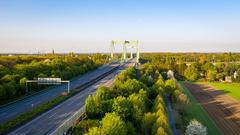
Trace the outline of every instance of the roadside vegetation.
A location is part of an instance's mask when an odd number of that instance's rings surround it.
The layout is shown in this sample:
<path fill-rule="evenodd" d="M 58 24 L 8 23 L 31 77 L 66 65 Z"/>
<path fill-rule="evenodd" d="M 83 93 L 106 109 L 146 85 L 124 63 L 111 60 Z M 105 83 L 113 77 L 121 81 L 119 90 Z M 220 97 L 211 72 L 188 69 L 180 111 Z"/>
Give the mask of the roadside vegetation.
<path fill-rule="evenodd" d="M 165 105 L 163 98 L 164 89 L 157 82 L 164 84 L 164 80 L 160 72 L 150 66 L 146 65 L 141 70 L 141 78 L 137 77 L 137 71 L 133 66 L 123 71 L 117 76 L 115 78 L 113 86 L 109 88 L 107 87 L 101 87 L 97 90 L 95 95 L 89 96 L 86 101 L 86 119 L 82 120 L 74 129 L 74 133 L 72 133 L 76 135 L 83 134 L 87 134 L 91 135 L 96 134 L 112 134 L 125 135 L 132 134 L 130 135 L 145 134 L 156 134 L 167 135 L 172 133 L 171 129 L 169 125 L 168 117 L 166 112 Z"/>
<path fill-rule="evenodd" d="M 213 135 L 219 133 L 218 130 L 210 129 L 213 127 L 206 127 L 205 124 L 201 124 L 203 121 L 197 117 L 198 113 L 193 115 L 192 112 L 195 111 L 194 104 L 190 103 L 192 101 L 176 82 L 174 79 L 169 78 L 167 74 L 168 66 L 164 64 L 150 63 L 145 63 L 140 70 L 140 77 L 137 77 L 136 69 L 132 67 L 122 72 L 117 76 L 115 78 L 114 84 L 111 88 L 103 87 L 98 88 L 95 95 L 89 96 L 86 101 L 86 118 L 77 125 L 74 129 L 73 135 L 90 134 L 88 135 L 101 134 L 120 134 L 124 135 L 128 134 L 159 135 L 168 135 L 172 134 L 172 128 L 169 124 L 168 113 L 166 109 L 164 97 L 169 98 L 174 112 L 174 120 L 176 124 L 177 132 L 180 134 L 190 133 L 198 131 L 199 123 L 201 126 L 200 133 L 213 133 Z M 202 116 L 208 118 L 206 113 Z M 200 105 L 196 109 L 201 110 Z M 191 111 L 187 110 L 191 109 Z"/>
<path fill-rule="evenodd" d="M 30 94 L 38 91 L 49 86 L 39 86 L 35 84 L 30 84 L 28 93 L 26 92 L 25 81 L 30 80 L 36 79 L 39 77 L 58 77 L 64 79 L 69 79 L 83 74 L 98 67 L 106 62 L 106 55 L 97 54 L 89 55 L 76 55 L 72 53 L 66 55 L 60 55 L 56 54 L 52 55 L 42 55 L 38 56 L 28 55 L 6 56 L 0 56 L 0 104 L 4 104 L 11 101 Z"/>

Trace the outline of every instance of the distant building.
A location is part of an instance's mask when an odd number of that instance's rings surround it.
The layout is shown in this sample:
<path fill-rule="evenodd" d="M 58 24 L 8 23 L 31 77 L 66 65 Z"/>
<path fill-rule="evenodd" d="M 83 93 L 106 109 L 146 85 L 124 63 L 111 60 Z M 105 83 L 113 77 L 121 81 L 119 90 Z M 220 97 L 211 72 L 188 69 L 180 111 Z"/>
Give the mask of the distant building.
<path fill-rule="evenodd" d="M 234 79 L 236 80 L 238 76 L 238 74 L 236 70 L 234 73 Z"/>
<path fill-rule="evenodd" d="M 174 72 L 171 70 L 170 69 L 167 73 L 167 77 L 170 78 L 174 77 Z"/>
<path fill-rule="evenodd" d="M 225 82 L 232 82 L 232 77 L 230 76 L 226 76 L 225 78 Z"/>

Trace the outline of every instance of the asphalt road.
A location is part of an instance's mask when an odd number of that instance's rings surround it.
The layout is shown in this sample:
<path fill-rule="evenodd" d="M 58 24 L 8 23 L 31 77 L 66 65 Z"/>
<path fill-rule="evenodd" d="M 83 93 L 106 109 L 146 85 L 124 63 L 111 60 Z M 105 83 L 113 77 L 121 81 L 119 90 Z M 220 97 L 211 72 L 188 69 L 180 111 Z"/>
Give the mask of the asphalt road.
<path fill-rule="evenodd" d="M 32 120 L 9 133 L 11 135 L 39 135 L 50 134 L 59 127 L 62 123 L 68 119 L 76 112 L 81 108 L 84 106 L 86 98 L 91 94 L 95 92 L 97 88 L 101 85 L 105 86 L 109 86 L 113 84 L 113 78 L 122 70 L 129 66 L 129 64 L 125 64 L 112 73 L 107 76 L 89 87 L 85 89 L 69 99 L 60 104 L 48 111 L 39 116 Z"/>
<path fill-rule="evenodd" d="M 44 90 L 44 91 L 39 93 L 32 96 L 30 96 L 14 103 L 0 108 L 0 124 L 3 124 L 8 121 L 15 118 L 21 114 L 30 110 L 34 107 L 36 107 L 60 95 L 63 91 L 67 91 L 67 85 L 65 84 L 63 85 L 59 85 L 55 87 L 53 87 L 48 90 Z M 101 75 L 109 71 L 115 67 L 119 65 L 120 64 L 112 64 L 110 65 L 105 65 L 95 70 L 85 74 L 80 77 L 75 79 L 71 81 L 71 89 L 73 89 L 83 85 L 84 83 L 88 82 Z"/>

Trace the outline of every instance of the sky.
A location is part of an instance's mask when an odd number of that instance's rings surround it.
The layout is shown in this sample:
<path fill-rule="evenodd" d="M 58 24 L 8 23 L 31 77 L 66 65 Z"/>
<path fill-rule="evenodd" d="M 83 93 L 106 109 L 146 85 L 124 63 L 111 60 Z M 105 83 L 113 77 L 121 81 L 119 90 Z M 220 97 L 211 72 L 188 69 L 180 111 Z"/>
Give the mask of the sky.
<path fill-rule="evenodd" d="M 109 52 L 110 40 L 139 40 L 140 52 L 235 52 L 240 52 L 240 1 L 236 0 L 0 0 L 0 53 L 34 53 L 41 52 L 45 53 L 53 50 L 58 53 L 66 53 L 70 52 L 83 53 Z M 121 46 L 116 46 L 116 51 L 121 51 Z"/>

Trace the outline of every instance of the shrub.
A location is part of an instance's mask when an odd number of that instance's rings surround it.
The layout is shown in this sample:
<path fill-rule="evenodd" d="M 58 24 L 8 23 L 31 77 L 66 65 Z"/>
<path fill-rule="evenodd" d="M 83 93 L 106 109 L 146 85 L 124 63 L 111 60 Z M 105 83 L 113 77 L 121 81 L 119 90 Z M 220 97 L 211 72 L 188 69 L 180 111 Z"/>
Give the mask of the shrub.
<path fill-rule="evenodd" d="M 186 135 L 207 135 L 207 132 L 206 127 L 204 127 L 201 123 L 194 119 L 193 121 L 192 119 L 187 127 L 185 134 Z"/>
<path fill-rule="evenodd" d="M 80 135 L 88 132 L 88 131 L 92 133 L 93 133 L 94 130 L 95 132 L 95 129 L 90 129 L 93 130 L 93 131 L 89 131 L 89 129 L 93 127 L 98 127 L 100 124 L 101 123 L 97 120 L 93 120 L 89 119 L 87 120 L 82 121 L 75 127 L 73 135 Z"/>

